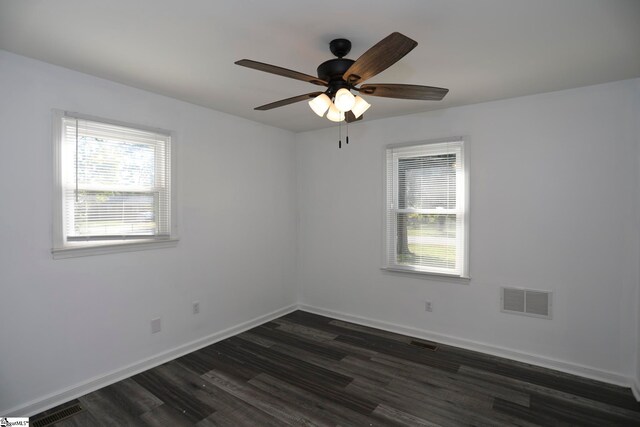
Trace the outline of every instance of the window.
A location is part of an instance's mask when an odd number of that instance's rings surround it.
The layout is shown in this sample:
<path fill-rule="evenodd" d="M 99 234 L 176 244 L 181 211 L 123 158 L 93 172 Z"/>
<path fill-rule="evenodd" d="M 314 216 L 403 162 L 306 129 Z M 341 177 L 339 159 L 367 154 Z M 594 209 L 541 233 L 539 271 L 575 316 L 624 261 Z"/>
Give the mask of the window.
<path fill-rule="evenodd" d="M 424 143 L 417 145 L 399 145 L 389 146 L 386 151 L 386 230 L 385 235 L 386 247 L 384 264 L 385 269 L 468 277 L 467 235 L 468 203 L 467 178 L 463 140 L 455 140 Z"/>
<path fill-rule="evenodd" d="M 128 250 L 136 250 L 175 244 L 176 234 L 174 200 L 176 195 L 172 189 L 172 137 L 170 132 L 143 128 L 57 111 L 54 114 L 55 192 L 53 253 L 55 258 Z"/>

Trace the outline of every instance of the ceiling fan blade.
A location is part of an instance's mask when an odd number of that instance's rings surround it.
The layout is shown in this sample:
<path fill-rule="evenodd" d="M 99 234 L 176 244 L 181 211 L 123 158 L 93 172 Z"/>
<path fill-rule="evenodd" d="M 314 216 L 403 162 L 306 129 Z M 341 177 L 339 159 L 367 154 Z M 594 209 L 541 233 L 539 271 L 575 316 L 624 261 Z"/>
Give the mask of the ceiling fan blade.
<path fill-rule="evenodd" d="M 350 123 L 364 119 L 362 114 L 357 118 L 355 118 L 355 116 L 352 111 L 347 111 L 345 114 L 345 119 L 347 123 Z"/>
<path fill-rule="evenodd" d="M 358 89 L 361 93 L 372 96 L 403 99 L 430 100 L 437 101 L 442 100 L 449 90 L 450 89 L 426 86 L 401 84 L 364 84 Z"/>
<path fill-rule="evenodd" d="M 235 64 L 246 67 L 286 77 L 303 81 L 322 86 L 328 86 L 328 83 L 316 77 L 295 71 L 280 67 L 247 59 L 241 59 L 243 60 L 236 61 Z"/>
<path fill-rule="evenodd" d="M 262 110 L 260 111 L 268 110 L 276 108 L 298 102 L 305 100 L 313 99 L 324 92 L 314 92 L 289 98 L 281 100 L 267 104 L 254 108 L 256 110 Z"/>
<path fill-rule="evenodd" d="M 343 79 L 352 84 L 357 84 L 370 78 L 383 71 L 398 61 L 417 46 L 417 42 L 397 32 L 394 32 L 379 42 L 359 57 L 343 75 Z"/>

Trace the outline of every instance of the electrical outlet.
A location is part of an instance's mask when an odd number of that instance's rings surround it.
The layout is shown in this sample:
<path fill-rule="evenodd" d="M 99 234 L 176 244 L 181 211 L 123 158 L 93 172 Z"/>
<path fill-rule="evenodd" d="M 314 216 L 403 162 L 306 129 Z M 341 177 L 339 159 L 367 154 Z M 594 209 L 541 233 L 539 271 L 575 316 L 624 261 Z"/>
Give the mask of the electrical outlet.
<path fill-rule="evenodd" d="M 192 311 L 194 315 L 199 314 L 200 310 L 200 305 L 199 301 L 194 301 L 192 304 Z"/>
<path fill-rule="evenodd" d="M 161 331 L 161 318 L 156 318 L 151 320 L 151 333 L 157 333 Z"/>
<path fill-rule="evenodd" d="M 430 312 L 434 311 L 433 310 L 432 306 L 432 302 L 430 301 L 425 301 L 425 311 Z"/>

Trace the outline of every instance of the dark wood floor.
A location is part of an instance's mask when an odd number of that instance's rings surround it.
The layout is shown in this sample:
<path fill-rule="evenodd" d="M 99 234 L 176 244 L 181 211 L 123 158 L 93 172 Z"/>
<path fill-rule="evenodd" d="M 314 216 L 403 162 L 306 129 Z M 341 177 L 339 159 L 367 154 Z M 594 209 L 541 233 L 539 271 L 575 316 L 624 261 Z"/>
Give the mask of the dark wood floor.
<path fill-rule="evenodd" d="M 430 348 L 431 343 L 304 312 L 298 311 L 82 397 L 30 419 L 33 426 L 56 410 L 79 404 L 84 410 L 54 425 L 59 426 L 140 425 L 163 426 L 280 426 L 284 425 L 361 426 L 397 425 L 452 426 L 462 425 L 485 426 L 515 425 L 520 426 L 583 426 L 640 425 L 640 406 L 633 397 L 630 390 L 546 369 L 441 344 L 435 351 Z"/>

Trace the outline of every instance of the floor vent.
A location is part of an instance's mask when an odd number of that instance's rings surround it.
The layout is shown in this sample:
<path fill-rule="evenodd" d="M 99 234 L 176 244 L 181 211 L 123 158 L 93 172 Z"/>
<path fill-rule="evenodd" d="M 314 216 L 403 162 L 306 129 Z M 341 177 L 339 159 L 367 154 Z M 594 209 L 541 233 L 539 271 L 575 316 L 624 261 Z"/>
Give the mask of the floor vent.
<path fill-rule="evenodd" d="M 438 348 L 438 346 L 432 343 L 429 343 L 413 340 L 410 343 L 411 345 L 426 349 L 433 351 L 436 351 Z"/>
<path fill-rule="evenodd" d="M 69 406 L 59 410 L 51 414 L 45 416 L 30 423 L 34 427 L 45 427 L 61 421 L 71 417 L 85 410 L 78 404 L 74 404 L 76 405 Z"/>
<path fill-rule="evenodd" d="M 551 296 L 551 292 L 547 291 L 501 287 L 501 311 L 503 312 L 550 319 L 551 317 L 551 305 L 552 300 Z"/>

